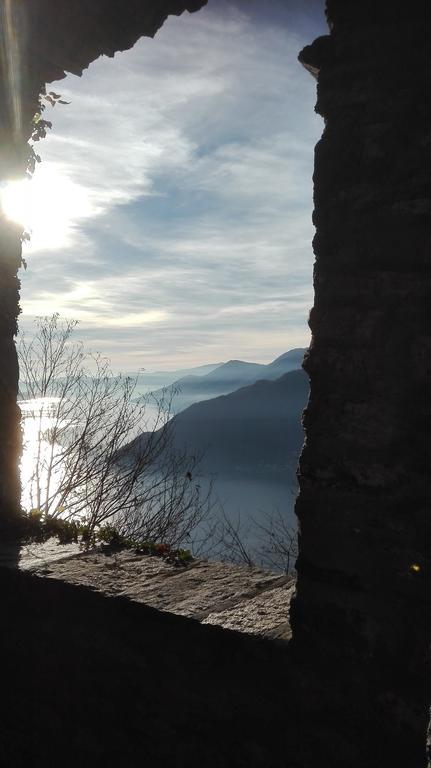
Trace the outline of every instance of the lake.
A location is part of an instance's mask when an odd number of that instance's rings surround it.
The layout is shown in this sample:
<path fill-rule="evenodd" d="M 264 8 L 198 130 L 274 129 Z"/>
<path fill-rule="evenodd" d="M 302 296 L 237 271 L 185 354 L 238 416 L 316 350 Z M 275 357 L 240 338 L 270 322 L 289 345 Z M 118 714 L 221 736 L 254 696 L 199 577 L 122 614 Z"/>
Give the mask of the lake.
<path fill-rule="evenodd" d="M 46 492 L 51 493 L 60 481 L 61 471 L 59 467 L 52 473 L 48 482 L 48 468 L 51 463 L 52 447 L 47 438 L 56 420 L 54 415 L 57 406 L 58 398 L 47 397 L 28 400 L 20 400 L 19 405 L 22 415 L 22 428 L 23 452 L 20 467 L 22 490 L 21 503 L 26 511 L 40 507 L 42 499 L 46 499 Z"/>
<path fill-rule="evenodd" d="M 276 542 L 271 540 L 269 529 L 273 529 L 276 538 L 284 537 L 287 531 L 297 532 L 297 522 L 294 510 L 296 494 L 296 488 L 292 486 L 291 476 L 286 475 L 286 479 L 280 478 L 276 480 L 263 476 L 246 476 L 234 473 L 226 476 L 219 475 L 212 478 L 200 477 L 199 481 L 205 493 L 212 481 L 214 508 L 214 517 L 221 519 L 225 516 L 238 531 L 242 543 L 247 551 L 251 552 L 257 564 L 262 564 L 268 568 L 274 568 L 276 556 L 263 554 L 263 549 L 271 548 Z M 219 554 L 226 554 L 221 547 Z M 206 529 L 204 523 L 202 530 Z"/>
<path fill-rule="evenodd" d="M 294 507 L 296 490 L 292 481 L 292 474 L 287 472 L 285 478 L 280 474 L 275 478 L 257 474 L 246 476 L 240 473 L 232 473 L 228 475 L 202 476 L 194 479 L 201 485 L 204 496 L 212 483 L 213 514 L 211 520 L 226 518 L 238 532 L 246 549 L 251 551 L 262 550 L 262 526 L 268 529 L 271 519 L 281 519 L 286 528 L 296 530 L 296 521 Z M 56 398 L 40 398 L 42 399 L 21 401 L 24 451 L 21 463 L 22 503 L 27 511 L 42 507 L 47 495 L 54 496 L 61 481 L 62 473 L 61 462 L 49 476 L 49 489 L 47 490 L 49 467 L 53 456 L 61 451 L 60 446 L 52 446 L 49 441 L 49 431 L 55 423 Z M 260 554 L 258 560 L 268 567 L 274 566 L 270 559 Z M 198 537 L 202 535 L 205 526 L 199 526 L 197 533 Z M 228 554 L 219 547 L 217 551 L 217 556 Z M 39 471 L 34 470 L 38 464 Z M 270 545 L 268 533 L 267 538 Z"/>

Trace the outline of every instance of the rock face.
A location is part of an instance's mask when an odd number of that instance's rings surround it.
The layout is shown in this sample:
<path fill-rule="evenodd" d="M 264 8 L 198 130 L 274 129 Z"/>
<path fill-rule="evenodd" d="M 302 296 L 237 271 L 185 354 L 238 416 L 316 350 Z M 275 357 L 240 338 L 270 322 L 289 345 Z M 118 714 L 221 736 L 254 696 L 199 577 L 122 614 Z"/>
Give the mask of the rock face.
<path fill-rule="evenodd" d="M 292 678 L 288 644 L 225 629 L 155 609 L 123 596 L 108 597 L 100 592 L 52 578 L 40 578 L 10 568 L 0 570 L 0 600 L 9 629 L 0 633 L 0 652 L 6 661 L 2 674 L 0 760 L 2 766 L 44 768 L 85 766 L 169 768 L 290 768 L 298 764 L 294 756 L 309 745 L 307 722 L 301 721 L 292 692 Z"/>
<path fill-rule="evenodd" d="M 310 375 L 311 395 L 305 414 L 306 444 L 300 463 L 300 494 L 296 506 L 300 527 L 297 594 L 290 612 L 297 659 L 306 659 L 310 707 L 322 707 L 360 757 L 346 761 L 350 764 L 424 766 L 429 677 L 431 538 L 430 418 L 431 284 L 430 233 L 431 216 L 431 104 L 423 95 L 431 75 L 431 53 L 426 25 L 427 3 L 417 0 L 405 5 L 368 2 L 347 3 L 342 0 L 327 0 L 331 33 L 303 51 L 300 58 L 318 78 L 317 110 L 325 119 L 325 131 L 315 153 L 315 304 L 309 320 L 314 340 L 304 366 Z M 334 748 L 329 723 L 326 750 Z"/>
<path fill-rule="evenodd" d="M 318 78 L 318 111 L 326 120 L 325 132 L 315 151 L 315 302 L 310 322 L 314 340 L 305 366 L 311 380 L 311 394 L 305 417 L 307 441 L 300 465 L 300 495 L 297 506 L 301 529 L 297 592 L 291 612 L 296 679 L 294 716 L 309 723 L 307 737 L 284 739 L 286 760 L 257 759 L 258 744 L 252 740 L 219 765 L 351 766 L 421 768 L 425 765 L 425 737 L 429 683 L 431 520 L 430 438 L 431 269 L 430 248 L 431 194 L 429 170 L 431 139 L 429 0 L 412 0 L 407 4 L 327 0 L 331 34 L 305 50 L 301 59 Z M 27 0 L 18 4 L 2 0 L 0 102 L 6 106 L 0 120 L 0 179 L 24 173 L 27 156 L 26 144 L 41 85 L 60 77 L 65 69 L 79 72 L 99 55 L 131 46 L 140 35 L 155 33 L 167 14 L 200 8 L 204 0 L 123 0 L 56 0 Z M 50 653 L 57 628 L 52 617 L 61 604 L 68 605 L 82 636 L 96 614 L 99 623 L 91 626 L 101 646 L 117 611 L 135 626 L 150 609 L 110 602 L 105 623 L 105 599 L 74 587 L 8 573 L 1 582 L 3 603 L 19 616 L 16 626 L 39 640 L 36 653 L 42 658 L 38 685 L 55 680 Z M 0 385 L 0 506 L 3 521 L 16 514 L 19 498 L 16 466 L 20 440 L 16 395 L 17 367 L 13 344 L 18 308 L 19 231 L 0 220 Z M 33 695 L 18 664 L 14 670 L 17 695 L 6 727 L 21 748 L 24 742 L 22 702 Z M 135 669 L 140 669 L 138 688 L 145 673 L 142 651 L 130 641 L 128 696 L 133 689 Z M 203 749 L 198 733 L 190 731 L 190 719 L 208 699 L 200 694 L 199 705 L 188 710 L 187 738 Z M 235 699 L 234 713 L 251 693 L 245 673 Z M 74 662 L 73 625 L 60 635 Z M 160 745 L 175 743 L 175 711 Z M 75 676 L 61 663 L 74 694 L 70 700 L 79 712 Z M 178 657 L 169 650 L 165 655 L 171 674 L 178 675 Z M 6 659 L 17 648 L 16 632 L 3 654 Z M 213 628 L 199 625 L 199 637 L 209 638 Z M 105 659 L 100 685 L 109 677 L 110 665 Z M 157 630 L 151 652 L 166 640 Z M 182 623 L 177 616 L 168 623 L 177 633 Z M 115 714 L 100 719 L 114 730 Z M 151 701 L 142 698 L 142 713 L 151 711 Z M 52 703 L 45 701 L 40 711 L 52 713 Z M 227 728 L 230 720 L 220 717 L 213 721 Z M 36 726 L 41 732 L 49 718 L 43 717 Z M 67 706 L 57 728 L 65 728 Z M 78 623 L 86 605 L 85 623 Z"/>
<path fill-rule="evenodd" d="M 14 339 L 17 329 L 18 301 L 20 283 L 17 274 L 18 270 L 21 265 L 21 244 L 18 230 L 3 218 L 0 212 L 0 358 L 1 362 L 0 375 L 0 536 L 5 535 L 18 513 L 20 498 L 20 487 L 18 473 L 18 464 L 21 447 L 20 412 L 17 403 L 18 377 L 18 365 Z"/>

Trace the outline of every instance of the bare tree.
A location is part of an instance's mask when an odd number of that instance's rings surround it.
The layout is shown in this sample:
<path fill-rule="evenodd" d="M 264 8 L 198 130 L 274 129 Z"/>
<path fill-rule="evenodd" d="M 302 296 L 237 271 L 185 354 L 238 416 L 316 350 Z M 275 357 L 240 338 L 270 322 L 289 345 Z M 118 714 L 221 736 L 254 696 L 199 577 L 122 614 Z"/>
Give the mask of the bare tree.
<path fill-rule="evenodd" d="M 246 565 L 253 568 L 256 564 L 256 557 L 251 547 L 247 544 L 247 540 L 250 529 L 250 522 L 245 531 L 244 524 L 239 512 L 236 520 L 231 519 L 226 513 L 224 509 L 222 509 L 219 517 L 218 542 L 220 557 L 234 563 Z"/>
<path fill-rule="evenodd" d="M 137 396 L 137 378 L 113 374 L 106 359 L 86 352 L 82 343 L 74 340 L 76 321 L 62 320 L 56 315 L 38 319 L 35 333 L 29 340 L 22 334 L 18 346 L 21 375 L 20 393 L 25 414 L 24 433 L 28 424 L 32 428 L 34 452 L 27 458 L 31 468 L 23 489 L 29 512 L 44 519 L 59 519 L 78 522 L 85 525 L 89 542 L 104 523 L 114 524 L 123 536 L 162 541 L 178 547 L 206 514 L 210 505 L 210 492 L 203 495 L 195 479 L 199 458 L 172 452 L 172 431 L 169 423 L 171 394 L 152 402 L 153 423 L 149 426 L 147 417 L 148 397 Z"/>
<path fill-rule="evenodd" d="M 235 518 L 230 517 L 219 502 L 211 511 L 200 528 L 200 536 L 193 539 L 193 551 L 202 556 L 210 557 L 252 567 L 261 567 L 289 574 L 293 570 L 298 551 L 296 529 L 291 526 L 283 514 L 277 509 L 261 512 L 261 519 L 248 518 L 246 522 L 239 512 Z"/>
<path fill-rule="evenodd" d="M 287 575 L 293 569 L 298 553 L 298 544 L 297 531 L 288 522 L 279 509 L 264 513 L 261 521 L 252 520 L 256 536 L 259 542 L 257 549 L 259 560 L 268 567 L 284 571 Z"/>

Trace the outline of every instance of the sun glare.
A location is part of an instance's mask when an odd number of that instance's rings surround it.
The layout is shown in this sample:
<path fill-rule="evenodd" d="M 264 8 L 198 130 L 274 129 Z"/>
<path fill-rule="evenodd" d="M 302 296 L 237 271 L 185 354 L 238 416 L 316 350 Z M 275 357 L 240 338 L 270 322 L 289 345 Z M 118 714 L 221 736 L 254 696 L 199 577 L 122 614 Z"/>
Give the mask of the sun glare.
<path fill-rule="evenodd" d="M 22 415 L 23 439 L 23 452 L 20 465 L 20 472 L 22 488 L 21 502 L 27 511 L 35 507 L 36 503 L 36 487 L 38 482 L 41 489 L 46 493 L 46 489 L 48 477 L 48 467 L 50 466 L 52 445 L 43 435 L 56 424 L 55 414 L 56 398 L 36 398 L 32 400 L 23 401 L 19 403 Z M 61 477 L 60 473 L 57 468 L 50 483 L 51 490 L 57 492 Z M 37 481 L 35 472 L 37 466 L 40 475 Z"/>
<path fill-rule="evenodd" d="M 11 220 L 21 225 L 31 236 L 29 250 L 51 249 L 67 245 L 71 232 L 79 219 L 87 218 L 95 214 L 96 210 L 89 197 L 87 190 L 75 183 L 53 165 L 42 164 L 32 179 L 7 182 L 0 191 L 0 201 L 4 214 Z"/>

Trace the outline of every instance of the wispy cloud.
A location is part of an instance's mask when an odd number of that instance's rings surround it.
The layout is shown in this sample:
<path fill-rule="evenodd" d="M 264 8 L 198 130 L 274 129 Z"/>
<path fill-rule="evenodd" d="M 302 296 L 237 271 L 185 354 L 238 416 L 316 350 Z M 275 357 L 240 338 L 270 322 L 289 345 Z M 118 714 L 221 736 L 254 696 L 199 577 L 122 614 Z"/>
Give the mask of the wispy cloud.
<path fill-rule="evenodd" d="M 114 364 L 125 368 L 137 365 L 170 367 L 232 357 L 268 359 L 292 346 L 308 342 L 306 319 L 312 300 L 311 277 L 311 212 L 313 147 L 322 127 L 313 113 L 314 83 L 296 62 L 297 52 L 307 39 L 276 24 L 269 13 L 263 22 L 230 4 L 210 5 L 198 14 L 169 19 L 154 40 L 143 39 L 129 52 L 95 62 L 81 79 L 70 76 L 57 87 L 71 104 L 53 111 L 53 132 L 40 148 L 41 172 L 62 179 L 82 208 L 58 192 L 56 237 L 45 243 L 37 234 L 29 251 L 29 269 L 23 276 L 23 325 L 28 325 L 32 316 L 57 311 L 80 319 L 82 336 L 112 357 Z"/>

